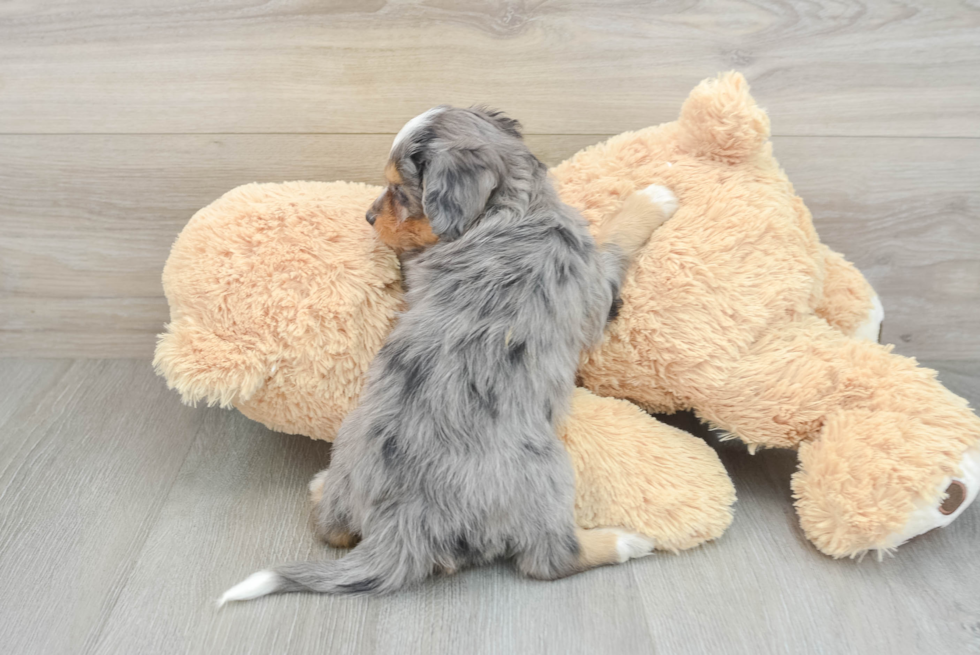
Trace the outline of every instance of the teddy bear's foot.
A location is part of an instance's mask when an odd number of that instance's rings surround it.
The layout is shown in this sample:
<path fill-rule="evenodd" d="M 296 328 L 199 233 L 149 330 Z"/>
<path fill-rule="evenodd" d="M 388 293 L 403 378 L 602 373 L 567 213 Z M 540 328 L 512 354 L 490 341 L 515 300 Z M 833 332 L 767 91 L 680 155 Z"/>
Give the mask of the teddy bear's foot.
<path fill-rule="evenodd" d="M 884 311 L 883 306 L 878 296 L 874 295 L 871 300 L 872 302 L 872 307 L 867 319 L 858 326 L 853 335 L 854 338 L 868 340 L 876 343 L 880 343 L 881 333 L 881 328 L 884 316 Z"/>
<path fill-rule="evenodd" d="M 980 446 L 975 446 L 965 452 L 960 463 L 961 475 L 954 477 L 947 477 L 937 487 L 935 496 L 939 498 L 939 502 L 921 499 L 916 502 L 916 509 L 910 514 L 907 522 L 902 529 L 886 537 L 879 548 L 883 550 L 895 548 L 915 537 L 937 528 L 944 527 L 955 521 L 975 499 L 980 489 Z"/>
<path fill-rule="evenodd" d="M 909 367 L 906 389 L 931 391 L 910 402 L 915 408 L 913 417 L 906 412 L 865 409 L 842 410 L 827 417 L 819 438 L 803 443 L 799 448 L 800 468 L 793 476 L 792 484 L 800 523 L 807 537 L 824 553 L 833 557 L 860 557 L 872 550 L 882 555 L 918 535 L 954 522 L 975 498 L 980 487 L 980 421 L 966 408 L 966 403 L 941 387 L 928 370 L 913 368 L 911 362 L 897 358 L 893 362 Z"/>

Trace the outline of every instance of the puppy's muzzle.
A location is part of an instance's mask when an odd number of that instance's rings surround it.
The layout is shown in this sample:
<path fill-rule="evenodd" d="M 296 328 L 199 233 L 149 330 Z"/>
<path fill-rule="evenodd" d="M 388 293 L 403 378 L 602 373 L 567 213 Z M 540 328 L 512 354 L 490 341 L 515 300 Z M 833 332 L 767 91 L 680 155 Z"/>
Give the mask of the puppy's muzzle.
<path fill-rule="evenodd" d="M 378 214 L 379 213 L 372 209 L 367 211 L 365 218 L 368 223 L 373 226 L 375 224 Z"/>

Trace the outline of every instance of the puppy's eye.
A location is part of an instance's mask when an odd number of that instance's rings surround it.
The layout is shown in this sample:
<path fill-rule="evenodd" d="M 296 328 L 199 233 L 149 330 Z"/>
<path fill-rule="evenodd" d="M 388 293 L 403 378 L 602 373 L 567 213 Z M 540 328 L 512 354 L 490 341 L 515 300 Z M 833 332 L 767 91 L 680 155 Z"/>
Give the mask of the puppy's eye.
<path fill-rule="evenodd" d="M 393 185 L 390 189 L 392 195 L 392 199 L 398 204 L 403 207 L 406 207 L 408 203 L 408 198 L 407 194 L 401 185 Z"/>
<path fill-rule="evenodd" d="M 401 187 L 401 185 L 390 185 L 387 190 L 388 201 L 391 207 L 393 214 L 397 220 L 402 221 L 406 220 L 409 216 L 409 210 L 408 208 L 409 198 L 406 192 Z"/>

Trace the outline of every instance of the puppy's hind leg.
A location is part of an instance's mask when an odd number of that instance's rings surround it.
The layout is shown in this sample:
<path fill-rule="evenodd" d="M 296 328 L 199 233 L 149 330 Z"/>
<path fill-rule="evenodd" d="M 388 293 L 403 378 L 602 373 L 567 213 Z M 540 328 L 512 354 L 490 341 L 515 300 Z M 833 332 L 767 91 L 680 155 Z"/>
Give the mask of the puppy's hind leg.
<path fill-rule="evenodd" d="M 618 528 L 602 528 L 584 529 L 578 528 L 576 532 L 580 547 L 578 563 L 581 570 L 612 564 L 623 563 L 631 559 L 642 557 L 652 554 L 655 544 L 654 540 L 641 534 L 629 532 Z"/>
<path fill-rule="evenodd" d="M 335 481 L 335 473 L 328 468 L 317 474 L 309 484 L 310 498 L 314 506 L 313 519 L 316 535 L 333 548 L 353 548 L 360 540 L 360 536 L 354 532 L 350 523 L 350 513 L 347 507 L 346 499 L 342 497 L 343 489 L 339 489 Z"/>
<path fill-rule="evenodd" d="M 586 529 L 576 528 L 573 532 L 563 536 L 548 536 L 517 555 L 517 564 L 522 573 L 533 578 L 548 580 L 557 579 L 600 566 L 622 563 L 634 558 L 642 557 L 651 554 L 655 545 L 653 540 L 642 535 L 615 528 L 602 528 Z"/>
<path fill-rule="evenodd" d="M 330 473 L 330 469 L 326 468 L 317 473 L 311 481 L 308 486 L 310 494 L 310 500 L 314 506 L 318 505 L 321 501 L 323 497 L 324 489 L 328 477 Z"/>

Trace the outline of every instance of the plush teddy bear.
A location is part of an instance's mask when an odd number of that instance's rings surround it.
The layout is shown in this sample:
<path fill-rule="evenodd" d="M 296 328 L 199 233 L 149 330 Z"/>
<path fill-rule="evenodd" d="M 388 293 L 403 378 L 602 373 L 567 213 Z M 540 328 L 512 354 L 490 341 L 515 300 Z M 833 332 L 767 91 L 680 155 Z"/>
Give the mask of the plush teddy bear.
<path fill-rule="evenodd" d="M 635 190 L 655 183 L 672 188 L 681 203 L 676 215 L 656 232 L 629 272 L 622 290 L 623 306 L 600 348 L 583 356 L 580 379 L 563 437 L 576 468 L 578 518 L 583 527 L 622 525 L 652 536 L 661 548 L 679 550 L 719 536 L 730 522 L 734 491 L 716 456 L 703 442 L 654 420 L 638 408 L 668 414 L 685 408 L 749 446 L 798 448 L 801 466 L 791 481 L 805 535 L 823 552 L 836 558 L 886 550 L 959 516 L 980 489 L 980 420 L 929 371 L 875 343 L 883 313 L 871 288 L 854 267 L 819 242 L 808 211 L 772 155 L 767 115 L 753 103 L 743 77 L 731 73 L 701 83 L 685 102 L 679 121 L 620 135 L 583 151 L 552 170 L 563 200 L 579 209 L 595 228 Z M 368 364 L 381 345 L 401 305 L 398 260 L 374 236 L 362 215 L 380 189 L 354 183 L 306 183 L 240 186 L 194 216 L 175 243 L 163 275 L 172 318 L 158 345 L 154 366 L 186 400 L 233 405 L 270 428 L 329 440 L 356 400 Z"/>
<path fill-rule="evenodd" d="M 375 235 L 363 216 L 380 189 L 362 184 L 298 182 L 242 186 L 197 213 L 178 237 L 164 270 L 164 286 L 171 308 L 171 322 L 159 340 L 154 365 L 188 404 L 199 401 L 237 407 L 243 414 L 275 430 L 332 441 L 345 415 L 355 406 L 369 363 L 382 345 L 401 305 L 401 284 L 397 258 Z M 701 440 L 657 421 L 628 401 L 596 396 L 583 389 L 576 389 L 562 435 L 576 472 L 576 520 L 582 527 L 621 526 L 654 538 L 657 549 L 678 551 L 720 536 L 731 522 L 735 490 L 715 452 Z"/>

